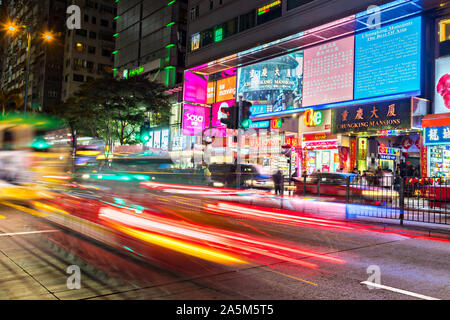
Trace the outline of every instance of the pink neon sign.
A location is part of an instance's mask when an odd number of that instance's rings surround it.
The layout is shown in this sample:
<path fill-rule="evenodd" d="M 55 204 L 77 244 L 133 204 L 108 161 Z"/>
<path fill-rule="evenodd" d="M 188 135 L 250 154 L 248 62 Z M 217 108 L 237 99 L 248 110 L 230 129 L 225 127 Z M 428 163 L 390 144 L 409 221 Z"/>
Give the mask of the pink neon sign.
<path fill-rule="evenodd" d="M 203 131 L 209 124 L 209 115 L 210 109 L 206 107 L 190 105 L 188 104 L 184 104 L 183 109 L 183 120 L 182 124 L 183 126 L 183 134 L 192 136 L 195 135 L 202 135 Z"/>

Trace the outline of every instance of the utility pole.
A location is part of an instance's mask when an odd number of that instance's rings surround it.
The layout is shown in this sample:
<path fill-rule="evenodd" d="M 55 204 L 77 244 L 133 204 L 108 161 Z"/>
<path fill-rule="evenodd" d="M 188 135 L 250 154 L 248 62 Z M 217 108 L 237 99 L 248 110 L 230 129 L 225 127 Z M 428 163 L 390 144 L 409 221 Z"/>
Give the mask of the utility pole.
<path fill-rule="evenodd" d="M 243 103 L 243 97 L 239 95 L 238 112 L 238 119 L 237 128 L 238 132 L 237 151 L 237 167 L 236 165 L 237 173 L 237 184 L 236 188 L 240 188 L 241 180 L 241 142 L 242 138 L 241 127 L 241 122 Z"/>
<path fill-rule="evenodd" d="M 26 65 L 26 74 L 25 87 L 24 106 L 24 113 L 26 116 L 26 111 L 28 100 L 28 89 L 29 83 L 30 65 L 30 61 L 31 41 L 31 33 L 30 26 L 25 26 L 26 31 L 27 43 Z"/>

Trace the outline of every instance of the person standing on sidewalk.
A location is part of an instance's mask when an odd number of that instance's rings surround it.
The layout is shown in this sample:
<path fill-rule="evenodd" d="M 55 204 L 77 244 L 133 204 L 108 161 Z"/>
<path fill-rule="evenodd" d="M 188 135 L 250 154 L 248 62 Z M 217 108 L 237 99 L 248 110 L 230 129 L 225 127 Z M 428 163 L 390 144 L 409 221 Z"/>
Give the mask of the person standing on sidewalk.
<path fill-rule="evenodd" d="M 284 185 L 284 177 L 281 171 L 279 169 L 272 177 L 274 183 L 275 189 L 275 194 L 279 195 L 283 195 Z"/>

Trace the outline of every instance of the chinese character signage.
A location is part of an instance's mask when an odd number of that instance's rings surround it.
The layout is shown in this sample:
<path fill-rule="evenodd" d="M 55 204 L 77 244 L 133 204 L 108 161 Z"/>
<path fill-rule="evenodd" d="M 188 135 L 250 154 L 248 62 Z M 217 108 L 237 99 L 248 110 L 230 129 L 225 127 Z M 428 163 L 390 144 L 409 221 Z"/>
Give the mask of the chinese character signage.
<path fill-rule="evenodd" d="M 268 60 L 267 61 L 243 67 L 238 69 L 238 95 L 243 94 L 243 100 L 249 101 L 254 105 L 266 105 L 266 112 L 273 112 L 299 108 L 302 106 L 302 89 L 303 67 L 303 52 L 296 52 Z"/>
<path fill-rule="evenodd" d="M 424 143 L 425 145 L 446 144 L 450 144 L 450 127 L 448 126 L 443 126 L 441 127 L 428 127 L 424 128 Z"/>
<path fill-rule="evenodd" d="M 304 69 L 303 92 L 303 106 L 310 106 L 349 100 L 353 99 L 354 42 L 354 37 L 353 36 L 327 43 L 304 50 Z"/>
<path fill-rule="evenodd" d="M 421 89 L 421 16 L 411 19 L 355 35 L 355 83 L 354 98 L 357 99 L 387 95 L 391 94 L 417 91 Z"/>
<path fill-rule="evenodd" d="M 334 133 L 363 132 L 393 129 L 407 129 L 411 128 L 411 98 L 401 100 L 381 102 L 367 105 L 361 105 L 332 109 L 332 124 L 331 129 L 333 134 Z"/>

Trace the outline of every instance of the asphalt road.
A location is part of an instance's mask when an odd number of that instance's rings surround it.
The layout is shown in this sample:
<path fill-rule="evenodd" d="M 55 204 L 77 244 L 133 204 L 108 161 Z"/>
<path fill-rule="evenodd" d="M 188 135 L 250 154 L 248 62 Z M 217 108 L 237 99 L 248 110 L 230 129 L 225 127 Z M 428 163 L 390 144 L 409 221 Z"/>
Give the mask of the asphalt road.
<path fill-rule="evenodd" d="M 291 226 L 250 221 L 231 221 L 240 227 L 242 232 L 247 231 L 269 239 L 280 239 L 303 250 L 311 251 L 344 261 L 340 263 L 330 260 L 304 257 L 300 260 L 315 265 L 316 269 L 294 263 L 273 259 L 264 263 L 214 268 L 209 274 L 203 271 L 187 275 L 175 272 L 164 266 L 137 259 L 125 253 L 117 251 L 46 222 L 34 211 L 4 201 L 0 208 L 0 299 L 166 299 L 170 300 L 215 299 L 289 299 L 367 299 L 371 300 L 390 299 L 450 299 L 450 243 L 427 239 L 416 239 L 393 234 L 352 230 L 348 231 L 308 226 Z M 67 267 L 77 265 L 81 270 L 81 289 L 71 289 L 67 288 Z M 378 282 L 377 278 L 369 279 L 374 269 L 379 271 L 381 288 L 369 289 L 363 281 Z"/>

